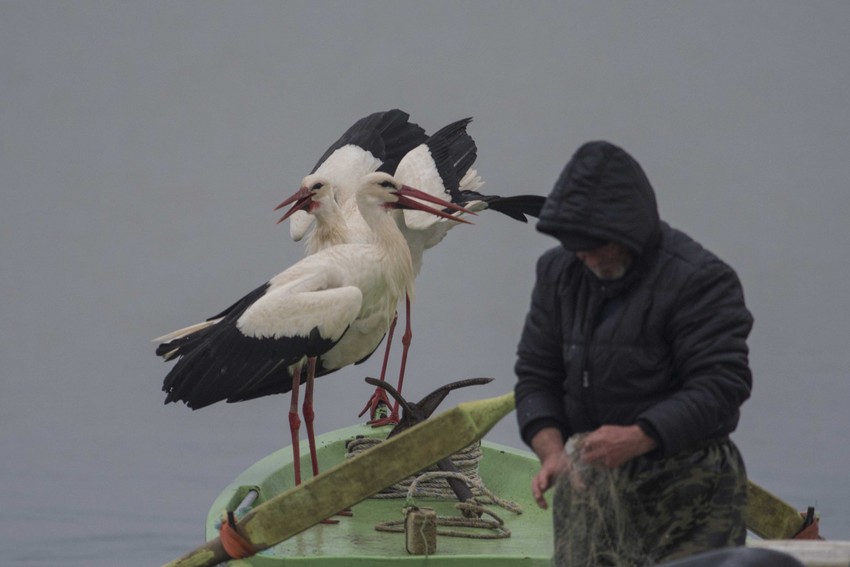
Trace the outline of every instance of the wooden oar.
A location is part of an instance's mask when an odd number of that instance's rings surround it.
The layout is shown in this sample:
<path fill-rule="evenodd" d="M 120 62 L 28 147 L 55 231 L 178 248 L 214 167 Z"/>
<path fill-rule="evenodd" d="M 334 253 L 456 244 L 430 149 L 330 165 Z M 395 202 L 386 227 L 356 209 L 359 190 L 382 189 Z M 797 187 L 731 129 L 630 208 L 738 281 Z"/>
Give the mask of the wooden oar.
<path fill-rule="evenodd" d="M 748 503 L 745 515 L 745 521 L 748 528 L 760 537 L 767 539 L 792 539 L 804 526 L 804 521 L 801 513 L 792 506 L 752 481 L 749 481 L 748 492 Z"/>
<path fill-rule="evenodd" d="M 255 551 L 266 549 L 311 527 L 342 509 L 350 507 L 391 485 L 435 463 L 480 439 L 503 417 L 514 409 L 514 394 L 508 393 L 498 397 L 463 403 L 437 416 L 433 417 L 366 451 L 333 467 L 300 485 L 272 498 L 250 511 L 236 526 L 237 531 L 248 540 Z M 203 567 L 212 566 L 229 559 L 219 538 L 215 538 L 179 559 L 169 563 L 167 567 Z"/>

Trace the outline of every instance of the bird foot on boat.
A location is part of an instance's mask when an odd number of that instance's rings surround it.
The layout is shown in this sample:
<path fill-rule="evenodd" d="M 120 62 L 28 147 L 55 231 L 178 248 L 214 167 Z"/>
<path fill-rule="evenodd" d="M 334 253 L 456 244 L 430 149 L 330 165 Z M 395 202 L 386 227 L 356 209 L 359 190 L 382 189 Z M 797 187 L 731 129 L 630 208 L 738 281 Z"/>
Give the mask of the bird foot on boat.
<path fill-rule="evenodd" d="M 367 424 L 368 424 L 375 428 L 387 425 L 396 425 L 400 422 L 400 418 L 397 412 L 394 412 L 384 417 L 368 421 Z"/>
<path fill-rule="evenodd" d="M 358 415 L 358 417 L 362 417 L 368 410 L 370 423 L 376 419 L 380 419 L 385 417 L 389 411 L 390 402 L 385 390 L 381 387 L 376 387 L 374 392 L 364 407 Z"/>

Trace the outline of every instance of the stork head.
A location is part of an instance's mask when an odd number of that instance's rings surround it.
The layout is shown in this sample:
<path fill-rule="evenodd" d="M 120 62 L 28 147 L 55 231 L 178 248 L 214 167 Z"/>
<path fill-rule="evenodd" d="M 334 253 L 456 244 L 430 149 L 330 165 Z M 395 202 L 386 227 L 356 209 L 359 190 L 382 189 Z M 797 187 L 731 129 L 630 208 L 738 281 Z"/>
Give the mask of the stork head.
<path fill-rule="evenodd" d="M 424 211 L 437 216 L 464 223 L 473 224 L 452 214 L 444 209 L 462 212 L 475 215 L 475 213 L 462 207 L 401 183 L 392 176 L 383 172 L 374 172 L 363 177 L 357 194 L 358 204 L 362 203 L 366 205 L 379 205 L 389 209 L 410 209 Z M 425 202 L 439 205 L 440 209 L 427 206 Z"/>
<path fill-rule="evenodd" d="M 297 211 L 302 210 L 310 214 L 320 215 L 322 209 L 337 205 L 335 192 L 331 183 L 327 179 L 317 175 L 311 174 L 304 178 L 298 191 L 285 200 L 274 209 L 278 210 L 292 203 L 292 207 L 277 221 L 281 222 L 289 217 Z"/>

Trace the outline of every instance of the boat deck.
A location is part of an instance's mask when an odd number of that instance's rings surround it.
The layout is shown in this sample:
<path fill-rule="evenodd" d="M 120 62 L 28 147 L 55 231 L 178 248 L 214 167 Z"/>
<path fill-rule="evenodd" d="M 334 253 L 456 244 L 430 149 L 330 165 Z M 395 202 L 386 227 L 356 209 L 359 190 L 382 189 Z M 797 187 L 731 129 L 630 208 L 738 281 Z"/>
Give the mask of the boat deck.
<path fill-rule="evenodd" d="M 231 563 L 235 565 L 292 565 L 308 562 L 313 565 L 364 565 L 415 564 L 482 566 L 549 566 L 552 541 L 551 517 L 548 511 L 540 510 L 531 497 L 530 480 L 538 469 L 537 459 L 530 453 L 484 441 L 479 473 L 486 487 L 501 498 L 515 502 L 524 510 L 520 515 L 495 505 L 487 507 L 504 521 L 512 537 L 501 539 L 474 539 L 438 535 L 436 553 L 427 557 L 407 554 L 404 534 L 377 531 L 374 526 L 386 521 L 403 519 L 404 499 L 367 499 L 352 507 L 354 517 L 338 517 L 339 524 L 317 525 L 247 560 Z M 258 504 L 294 486 L 291 449 L 287 447 L 266 457 L 242 473 L 214 502 L 207 517 L 206 536 L 210 540 L 218 535 L 218 523 L 224 510 L 234 510 L 250 490 L 259 489 Z M 390 428 L 375 429 L 358 425 L 317 437 L 317 442 L 321 471 L 344 460 L 346 441 L 357 436 L 385 437 Z M 418 497 L 414 500 L 417 506 L 434 508 L 440 516 L 460 516 L 452 501 Z M 305 442 L 301 461 L 303 478 L 309 478 L 309 458 Z M 463 529 L 480 534 L 491 533 L 482 529 Z"/>

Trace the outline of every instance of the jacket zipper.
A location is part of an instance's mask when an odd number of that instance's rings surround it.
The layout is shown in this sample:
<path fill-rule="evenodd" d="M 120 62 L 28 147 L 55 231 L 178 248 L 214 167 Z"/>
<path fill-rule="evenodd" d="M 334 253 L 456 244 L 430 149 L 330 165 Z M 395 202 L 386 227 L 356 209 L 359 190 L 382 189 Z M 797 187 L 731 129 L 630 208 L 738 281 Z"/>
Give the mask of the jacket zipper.
<path fill-rule="evenodd" d="M 590 347 L 596 324 L 601 307 L 604 301 L 604 286 L 601 290 L 597 290 L 597 295 L 593 300 L 587 315 L 585 335 L 584 337 L 585 341 L 581 369 L 581 376 L 583 395 L 582 395 L 585 417 L 589 425 L 596 427 L 600 425 L 598 421 L 597 411 L 590 382 L 591 378 L 587 366 Z"/>

